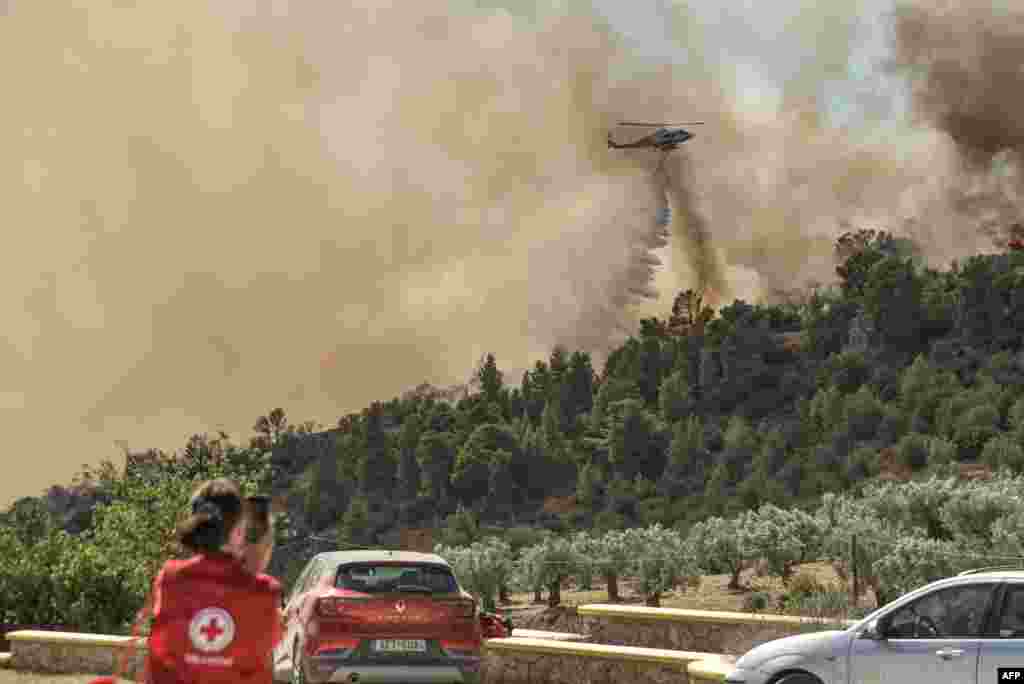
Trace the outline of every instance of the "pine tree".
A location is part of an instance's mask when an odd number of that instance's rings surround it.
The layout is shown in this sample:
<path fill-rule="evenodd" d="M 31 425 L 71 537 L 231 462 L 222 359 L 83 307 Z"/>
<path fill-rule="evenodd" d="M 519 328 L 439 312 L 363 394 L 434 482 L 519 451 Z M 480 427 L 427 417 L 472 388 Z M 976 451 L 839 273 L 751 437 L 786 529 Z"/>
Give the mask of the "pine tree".
<path fill-rule="evenodd" d="M 488 353 L 483 364 L 478 373 L 478 379 L 480 383 L 481 391 L 486 401 L 490 403 L 500 404 L 501 394 L 503 387 L 503 375 L 497 367 L 495 357 L 492 353 Z"/>
<path fill-rule="evenodd" d="M 556 345 L 551 354 L 549 360 L 549 382 L 547 387 L 549 398 L 556 393 L 568 371 L 569 354 L 566 348 L 560 345 Z"/>
<path fill-rule="evenodd" d="M 603 492 L 602 491 L 603 474 L 598 466 L 592 463 L 587 463 L 580 469 L 577 480 L 576 500 L 588 509 L 595 510 Z"/>
<path fill-rule="evenodd" d="M 364 494 L 380 494 L 388 496 L 392 493 L 397 468 L 390 449 L 388 436 L 384 428 L 384 414 L 383 405 L 379 402 L 375 402 L 366 410 L 362 436 L 364 449 L 360 480 Z"/>
<path fill-rule="evenodd" d="M 421 483 L 421 470 L 416 457 L 416 449 L 418 445 L 420 436 L 420 427 L 418 417 L 414 415 L 406 418 L 399 436 L 399 453 L 397 497 L 399 501 L 409 501 L 415 499 L 419 491 Z"/>
<path fill-rule="evenodd" d="M 700 416 L 692 416 L 675 424 L 666 467 L 659 484 L 659 488 L 664 495 L 676 497 L 688 494 L 694 487 L 696 477 L 706 459 L 707 454 L 704 443 L 703 426 Z"/>
<path fill-rule="evenodd" d="M 339 464 L 333 450 L 327 448 L 312 465 L 311 479 L 306 497 L 306 505 L 307 519 L 314 529 L 320 529 L 336 519 L 340 512 L 337 506 L 337 502 L 343 499 L 344 494 L 340 485 Z"/>
<path fill-rule="evenodd" d="M 443 507 L 448 500 L 450 476 L 454 464 L 455 456 L 451 433 L 430 430 L 423 435 L 417 447 L 416 456 L 423 478 L 423 486 L 429 496 L 439 505 Z"/>
<path fill-rule="evenodd" d="M 351 500 L 348 509 L 342 519 L 337 536 L 338 545 L 342 548 L 357 546 L 373 545 L 375 536 L 369 526 L 369 509 L 368 502 L 365 496 L 357 496 Z"/>

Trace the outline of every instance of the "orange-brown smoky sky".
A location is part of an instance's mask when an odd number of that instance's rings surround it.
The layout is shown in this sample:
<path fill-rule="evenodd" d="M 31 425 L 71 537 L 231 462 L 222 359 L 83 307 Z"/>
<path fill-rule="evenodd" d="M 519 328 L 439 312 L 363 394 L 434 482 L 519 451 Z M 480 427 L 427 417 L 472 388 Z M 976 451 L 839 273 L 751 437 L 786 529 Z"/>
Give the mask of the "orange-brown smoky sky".
<path fill-rule="evenodd" d="M 0 412 L 7 427 L 0 506 L 71 478 L 81 464 L 121 458 L 115 443 L 175 450 L 193 433 L 223 429 L 244 439 L 258 414 L 281 405 L 292 419 L 334 423 L 339 416 L 425 381 L 440 385 L 463 381 L 480 354 L 493 351 L 510 382 L 557 343 L 601 354 L 634 329 L 638 316 L 666 312 L 676 291 L 689 286 L 713 289 L 718 301 L 757 300 L 833 277 L 832 243 L 845 224 L 910 232 L 936 264 L 990 247 L 993 220 L 1015 213 L 1020 126 L 1015 107 L 1021 89 L 1020 58 L 1022 10 L 893 8 L 883 3 L 789 1 L 729 11 L 722 3 L 508 2 L 506 8 L 462 1 L 321 3 L 184 0 L 6 0 L 0 3 L 0 221 L 6 236 L 0 271 Z M 619 119 L 707 121 L 656 177 L 656 155 L 607 150 L 606 132 Z M 880 83 L 902 83 L 909 72 L 921 83 L 912 90 L 881 94 Z M 904 118 L 890 106 L 903 92 L 918 118 Z M 669 227 L 656 220 L 666 201 L 673 209 Z"/>

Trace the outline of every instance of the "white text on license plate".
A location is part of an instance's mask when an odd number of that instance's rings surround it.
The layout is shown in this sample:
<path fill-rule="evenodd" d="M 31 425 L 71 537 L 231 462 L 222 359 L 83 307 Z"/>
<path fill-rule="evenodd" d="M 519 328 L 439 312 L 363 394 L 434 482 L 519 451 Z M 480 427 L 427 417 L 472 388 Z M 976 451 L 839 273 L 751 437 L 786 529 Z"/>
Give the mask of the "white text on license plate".
<path fill-rule="evenodd" d="M 374 644 L 374 650 L 384 652 L 426 652 L 426 644 L 425 640 L 409 639 L 388 639 L 386 640 L 376 640 Z"/>

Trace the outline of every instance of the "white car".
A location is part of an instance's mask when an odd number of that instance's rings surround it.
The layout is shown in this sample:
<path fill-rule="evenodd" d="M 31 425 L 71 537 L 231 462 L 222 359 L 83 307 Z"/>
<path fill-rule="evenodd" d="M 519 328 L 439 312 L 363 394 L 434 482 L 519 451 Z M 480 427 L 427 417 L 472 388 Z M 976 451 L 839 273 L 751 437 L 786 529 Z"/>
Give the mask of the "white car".
<path fill-rule="evenodd" d="M 725 681 L 730 684 L 993 684 L 999 681 L 1024 681 L 1014 676 L 1000 678 L 999 669 L 1024 668 L 1024 569 L 1011 570 L 985 569 L 970 571 L 928 584 L 876 610 L 846 630 L 802 634 L 771 641 L 754 648 L 739 659 Z"/>

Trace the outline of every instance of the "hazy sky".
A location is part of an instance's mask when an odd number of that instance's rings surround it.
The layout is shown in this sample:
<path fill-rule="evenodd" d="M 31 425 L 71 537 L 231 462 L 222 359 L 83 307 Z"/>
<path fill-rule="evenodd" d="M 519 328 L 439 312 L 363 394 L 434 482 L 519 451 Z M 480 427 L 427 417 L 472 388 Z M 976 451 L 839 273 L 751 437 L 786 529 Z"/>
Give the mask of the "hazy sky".
<path fill-rule="evenodd" d="M 952 222 L 949 197 L 964 186 L 957 136 L 941 129 L 941 116 L 911 123 L 908 86 L 885 70 L 894 24 L 888 2 L 779 2 L 457 1 L 325 3 L 185 0 L 0 0 L 0 82 L 5 83 L 0 119 L 0 221 L 9 236 L 0 264 L 0 415 L 7 426 L 8 476 L 0 488 L 0 506 L 70 479 L 80 464 L 122 458 L 114 444 L 178 449 L 191 433 L 224 429 L 244 440 L 257 416 L 280 405 L 294 421 L 333 423 L 342 415 L 426 381 L 442 385 L 465 380 L 482 353 L 494 352 L 511 383 L 557 342 L 601 354 L 631 330 L 638 315 L 667 311 L 676 289 L 705 282 L 720 300 L 754 299 L 830 276 L 832 243 L 843 221 L 885 223 L 898 230 L 919 217 L 932 259 L 938 262 L 985 247 L 975 226 Z M 671 164 L 666 188 L 651 182 L 652 155 L 608 151 L 603 142 L 610 125 L 624 117 L 708 121 Z M 986 209 L 1016 205 L 984 170 L 970 178 Z M 654 214 L 667 195 L 674 210 L 667 243 Z M 924 12 L 926 26 L 945 27 L 946 14 Z"/>

